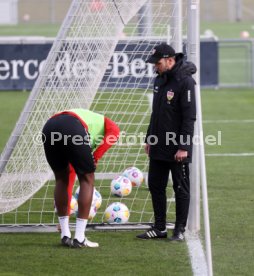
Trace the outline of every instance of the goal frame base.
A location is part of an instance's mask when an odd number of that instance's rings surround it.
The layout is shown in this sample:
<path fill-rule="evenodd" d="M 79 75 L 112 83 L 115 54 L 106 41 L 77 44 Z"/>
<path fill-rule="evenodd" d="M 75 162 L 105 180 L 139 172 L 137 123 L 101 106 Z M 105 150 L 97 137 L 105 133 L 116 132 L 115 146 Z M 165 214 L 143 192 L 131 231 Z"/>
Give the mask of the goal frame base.
<path fill-rule="evenodd" d="M 57 224 L 7 224 L 3 225 L 0 225 L 0 233 L 25 233 L 40 232 L 38 233 L 45 232 L 58 232 L 57 225 Z M 122 230 L 126 231 L 135 230 L 146 230 L 150 228 L 153 224 L 151 223 L 147 223 L 143 222 L 145 223 L 136 223 L 116 224 L 100 223 L 88 224 L 87 226 L 87 230 L 90 231 L 117 231 Z M 174 223 L 167 223 L 166 226 L 167 229 L 174 229 Z M 73 230 L 75 229 L 75 223 L 70 223 L 70 229 Z"/>

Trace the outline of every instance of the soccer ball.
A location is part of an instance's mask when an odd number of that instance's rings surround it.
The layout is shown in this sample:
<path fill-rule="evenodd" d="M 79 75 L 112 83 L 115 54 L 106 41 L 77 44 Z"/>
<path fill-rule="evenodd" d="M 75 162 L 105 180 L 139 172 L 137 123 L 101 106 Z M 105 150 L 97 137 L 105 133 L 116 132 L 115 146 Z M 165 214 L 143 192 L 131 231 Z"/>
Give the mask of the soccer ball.
<path fill-rule="evenodd" d="M 69 210 L 69 214 L 71 215 L 75 213 L 77 209 L 78 205 L 77 199 L 73 196 L 72 197 L 70 203 Z M 54 209 L 57 214 L 57 209 L 55 204 L 55 200 L 54 203 L 54 207 L 55 207 Z"/>
<path fill-rule="evenodd" d="M 80 186 L 78 186 L 76 190 L 75 189 L 74 197 L 78 200 L 79 193 L 80 189 Z"/>
<path fill-rule="evenodd" d="M 132 184 L 130 180 L 127 177 L 123 176 L 118 176 L 114 178 L 111 183 L 111 192 L 112 194 L 120 197 L 124 197 L 129 195 L 131 193 L 132 189 Z"/>
<path fill-rule="evenodd" d="M 77 209 L 78 205 L 77 199 L 73 196 L 72 196 L 70 204 L 70 215 L 74 214 Z"/>
<path fill-rule="evenodd" d="M 94 188 L 93 197 L 92 203 L 91 205 L 96 207 L 97 211 L 101 206 L 102 202 L 102 197 L 100 193 Z"/>
<path fill-rule="evenodd" d="M 98 209 L 99 209 L 102 203 L 102 197 L 100 193 L 96 190 L 96 189 L 95 187 L 93 191 L 93 195 L 92 204 L 90 204 L 94 206 Z M 74 198 L 75 197 L 77 199 L 78 199 L 79 191 L 80 191 L 80 187 L 78 187 L 75 192 Z"/>
<path fill-rule="evenodd" d="M 105 221 L 109 223 L 124 223 L 128 222 L 130 214 L 128 207 L 124 204 L 119 202 L 114 202 L 107 207 L 104 214 Z"/>
<path fill-rule="evenodd" d="M 95 216 L 97 212 L 97 208 L 93 205 L 92 204 L 89 212 L 88 220 L 92 220 Z"/>
<path fill-rule="evenodd" d="M 93 196 L 93 197 L 90 210 L 88 219 L 90 220 L 93 219 L 97 212 L 97 211 L 100 207 L 102 203 L 102 197 L 100 193 L 94 187 Z M 78 187 L 75 192 L 74 198 L 75 196 L 76 200 L 78 199 L 79 191 L 80 191 L 80 187 Z M 75 211 L 76 215 L 77 215 L 78 210 L 78 206 L 77 204 Z"/>
<path fill-rule="evenodd" d="M 132 186 L 137 187 L 139 187 L 142 183 L 144 179 L 143 173 L 137 168 L 135 167 L 130 167 L 128 168 L 124 171 L 122 175 L 130 179 L 130 180 L 132 184 Z"/>
<path fill-rule="evenodd" d="M 240 37 L 243 38 L 249 38 L 250 37 L 250 33 L 247 31 L 243 31 L 240 33 Z"/>

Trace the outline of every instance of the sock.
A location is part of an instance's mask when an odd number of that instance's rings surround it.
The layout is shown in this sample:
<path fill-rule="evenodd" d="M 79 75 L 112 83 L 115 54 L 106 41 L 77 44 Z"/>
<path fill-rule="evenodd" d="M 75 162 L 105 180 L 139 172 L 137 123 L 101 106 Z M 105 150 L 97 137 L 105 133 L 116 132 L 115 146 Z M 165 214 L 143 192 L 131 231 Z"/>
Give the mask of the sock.
<path fill-rule="evenodd" d="M 69 216 L 64 216 L 62 217 L 58 217 L 61 229 L 61 239 L 65 236 L 69 237 L 70 239 L 71 235 L 71 234 L 69 226 Z"/>
<path fill-rule="evenodd" d="M 77 218 L 76 221 L 75 237 L 73 237 L 79 241 L 79 242 L 83 242 L 85 238 L 85 231 L 87 223 L 88 220 L 86 219 Z"/>

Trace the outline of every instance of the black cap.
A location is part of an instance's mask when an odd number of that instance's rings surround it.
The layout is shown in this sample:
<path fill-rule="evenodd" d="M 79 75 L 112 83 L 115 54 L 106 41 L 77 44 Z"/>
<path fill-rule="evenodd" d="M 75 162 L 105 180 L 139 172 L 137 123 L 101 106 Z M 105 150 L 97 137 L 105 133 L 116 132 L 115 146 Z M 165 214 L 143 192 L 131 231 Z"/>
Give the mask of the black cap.
<path fill-rule="evenodd" d="M 173 57 L 176 55 L 175 50 L 169 45 L 164 43 L 159 45 L 158 45 L 154 47 L 152 55 L 145 61 L 148 63 L 157 63 L 160 59 L 164 58 Z"/>

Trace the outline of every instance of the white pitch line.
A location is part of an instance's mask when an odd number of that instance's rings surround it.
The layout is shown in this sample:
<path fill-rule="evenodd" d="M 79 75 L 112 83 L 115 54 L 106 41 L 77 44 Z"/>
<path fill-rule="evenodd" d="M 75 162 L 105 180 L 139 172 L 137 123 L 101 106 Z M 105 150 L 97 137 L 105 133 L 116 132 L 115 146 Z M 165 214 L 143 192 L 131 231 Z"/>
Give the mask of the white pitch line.
<path fill-rule="evenodd" d="M 208 274 L 208 268 L 206 259 L 204 251 L 200 240 L 198 235 L 197 234 L 193 234 L 188 231 L 186 231 L 185 235 L 187 246 L 188 246 L 189 254 L 191 262 L 193 274 L 195 276 L 207 276 Z"/>
<path fill-rule="evenodd" d="M 247 119 L 245 120 L 203 120 L 203 123 L 207 124 L 212 123 L 222 123 L 226 124 L 237 123 L 246 123 L 246 124 L 250 123 L 254 123 L 254 119 Z"/>
<path fill-rule="evenodd" d="M 254 119 L 244 119 L 242 120 L 203 120 L 203 122 L 204 124 L 215 123 L 231 124 L 236 123 L 243 123 L 245 124 L 254 123 Z M 153 98 L 153 94 L 147 94 L 147 96 L 149 103 L 150 107 L 152 107 Z"/>
<path fill-rule="evenodd" d="M 213 153 L 209 154 L 205 154 L 206 156 L 213 157 L 221 157 L 219 156 L 223 157 L 225 156 L 226 157 L 245 157 L 254 156 L 254 153 Z"/>

